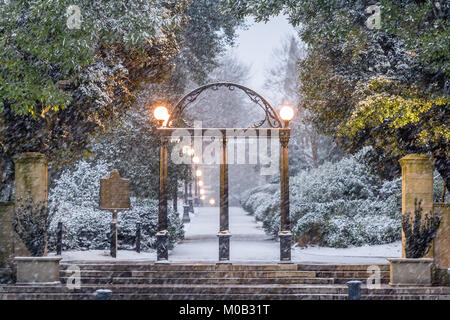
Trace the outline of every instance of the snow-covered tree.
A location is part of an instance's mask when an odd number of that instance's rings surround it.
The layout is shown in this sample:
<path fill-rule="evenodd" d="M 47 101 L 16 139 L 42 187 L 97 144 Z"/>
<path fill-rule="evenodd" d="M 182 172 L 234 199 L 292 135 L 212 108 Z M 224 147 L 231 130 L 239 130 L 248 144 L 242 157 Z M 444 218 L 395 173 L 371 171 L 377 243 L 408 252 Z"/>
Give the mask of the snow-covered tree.
<path fill-rule="evenodd" d="M 301 91 L 303 95 L 303 106 L 311 111 L 311 120 L 319 131 L 336 137 L 345 149 L 352 152 L 366 146 L 372 146 L 373 168 L 389 177 L 399 173 L 398 159 L 408 153 L 431 153 L 435 159 L 435 165 L 448 187 L 450 183 L 450 142 L 448 120 L 450 111 L 449 102 L 449 25 L 450 3 L 446 1 L 386 0 L 374 1 L 357 0 L 345 1 L 328 0 L 319 2 L 310 0 L 292 1 L 249 0 L 243 1 L 227 0 L 228 8 L 239 16 L 255 15 L 257 20 L 265 20 L 284 11 L 293 25 L 302 25 L 299 32 L 302 39 L 308 46 L 308 54 L 301 66 Z M 380 24 L 376 27 L 368 23 L 375 13 L 369 6 L 378 5 Z"/>
<path fill-rule="evenodd" d="M 273 101 L 277 101 L 275 105 L 289 104 L 296 109 L 296 114 L 290 125 L 291 129 L 290 152 L 290 165 L 291 173 L 295 173 L 299 170 L 313 167 L 316 168 L 325 161 L 336 160 L 342 158 L 342 152 L 337 146 L 331 138 L 318 133 L 309 120 L 310 111 L 302 106 L 302 95 L 300 89 L 300 73 L 299 62 L 306 57 L 306 45 L 295 36 L 293 35 L 284 40 L 281 47 L 275 49 L 272 55 L 274 63 L 267 71 L 265 87 L 273 92 Z"/>

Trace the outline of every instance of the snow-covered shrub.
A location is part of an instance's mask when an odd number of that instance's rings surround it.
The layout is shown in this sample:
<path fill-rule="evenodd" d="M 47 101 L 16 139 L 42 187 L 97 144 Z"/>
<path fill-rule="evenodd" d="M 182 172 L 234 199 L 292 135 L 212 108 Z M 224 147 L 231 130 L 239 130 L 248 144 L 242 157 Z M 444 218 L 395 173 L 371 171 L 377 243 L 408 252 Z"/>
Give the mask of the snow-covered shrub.
<path fill-rule="evenodd" d="M 248 190 L 244 192 L 241 196 L 240 202 L 242 206 L 245 210 L 251 214 L 255 214 L 257 220 L 262 220 L 261 214 L 264 214 L 272 203 L 271 196 L 279 190 L 279 186 L 272 184 L 267 184 L 265 185 L 256 187 Z"/>
<path fill-rule="evenodd" d="M 110 169 L 106 163 L 100 161 L 96 164 L 90 164 L 83 160 L 76 163 L 73 169 L 63 172 L 50 191 L 49 197 L 52 203 L 58 203 L 50 228 L 50 233 L 56 235 L 57 222 L 62 222 L 64 227 L 63 244 L 63 250 L 84 250 L 105 249 L 109 248 L 109 240 L 108 236 L 112 219 L 112 213 L 100 210 L 98 202 L 100 183 L 100 178 L 104 178 L 109 176 Z M 157 231 L 158 201 L 151 199 L 141 199 L 131 198 L 131 209 L 119 212 L 118 217 L 118 249 L 132 249 L 135 245 L 136 226 L 139 222 L 141 226 L 141 246 L 142 250 L 154 248 L 156 243 L 155 235 Z M 172 208 L 168 206 L 169 234 L 170 247 L 184 237 L 184 231 L 182 222 Z M 50 248 L 55 248 L 55 235 L 50 239 Z"/>
<path fill-rule="evenodd" d="M 401 239 L 401 210 L 400 206 L 401 186 L 401 180 L 384 181 L 369 172 L 360 160 L 361 154 L 355 154 L 336 163 L 325 163 L 319 168 L 301 172 L 290 179 L 290 214 L 292 231 L 297 240 L 301 238 L 318 238 L 318 245 L 337 247 L 346 247 L 352 245 L 377 244 L 388 243 Z M 280 193 L 278 183 L 253 189 L 243 194 L 241 202 L 244 209 L 256 215 L 258 220 L 262 220 L 265 231 L 269 234 L 276 236 L 280 229 L 280 209 L 279 205 Z M 262 190 L 270 190 L 273 192 L 266 192 Z"/>

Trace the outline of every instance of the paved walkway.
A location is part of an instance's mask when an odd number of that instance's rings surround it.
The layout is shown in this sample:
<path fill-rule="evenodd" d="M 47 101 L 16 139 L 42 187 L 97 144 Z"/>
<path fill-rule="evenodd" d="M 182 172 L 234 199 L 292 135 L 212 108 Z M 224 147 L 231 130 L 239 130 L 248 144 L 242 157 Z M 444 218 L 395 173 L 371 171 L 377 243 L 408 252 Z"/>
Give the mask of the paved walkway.
<path fill-rule="evenodd" d="M 279 263 L 279 243 L 265 234 L 260 224 L 255 222 L 254 217 L 249 215 L 241 208 L 230 207 L 230 231 L 232 235 L 230 243 L 230 257 L 232 263 Z M 169 261 L 174 262 L 183 262 L 216 263 L 218 259 L 218 242 L 217 233 L 219 229 L 219 207 L 195 208 L 196 214 L 191 216 L 191 223 L 185 225 L 185 239 L 169 252 Z M 292 261 L 296 263 L 327 264 L 386 264 L 386 257 L 401 257 L 401 245 L 399 241 L 391 244 L 350 248 L 341 248 L 310 247 L 303 249 L 293 247 L 292 252 Z M 108 261 L 156 261 L 156 251 L 137 253 L 131 250 L 119 250 L 116 258 L 111 258 L 108 250 L 92 250 L 90 251 L 67 251 L 62 254 L 65 261 L 91 260 Z"/>
<path fill-rule="evenodd" d="M 248 215 L 242 208 L 231 207 L 229 212 L 231 237 L 230 250 L 230 262 L 246 261 L 245 262 L 275 263 L 279 261 L 279 243 L 265 234 L 260 224 L 255 222 L 254 216 Z M 199 261 L 218 262 L 218 240 L 216 235 L 219 229 L 219 207 L 203 207 L 195 208 L 196 214 L 191 216 L 191 223 L 185 225 L 185 239 L 169 253 L 169 261 Z M 292 253 L 292 261 L 302 263 L 313 263 L 366 264 L 387 264 L 386 257 L 400 257 L 400 243 L 395 243 L 386 245 L 339 249 L 331 248 L 310 247 L 305 249 L 293 248 Z"/>
<path fill-rule="evenodd" d="M 191 222 L 185 225 L 185 239 L 179 244 L 169 254 L 169 259 L 173 261 L 207 261 L 216 262 L 218 259 L 218 241 L 217 234 L 219 230 L 219 207 L 200 207 L 202 208 L 195 208 L 196 215 L 191 215 Z M 263 261 L 267 262 L 272 261 L 278 261 L 279 257 L 279 244 L 266 235 L 260 226 L 255 222 L 254 217 L 246 214 L 242 208 L 234 207 L 230 207 L 229 214 L 230 231 L 232 235 L 230 242 L 230 259 L 234 261 Z"/>

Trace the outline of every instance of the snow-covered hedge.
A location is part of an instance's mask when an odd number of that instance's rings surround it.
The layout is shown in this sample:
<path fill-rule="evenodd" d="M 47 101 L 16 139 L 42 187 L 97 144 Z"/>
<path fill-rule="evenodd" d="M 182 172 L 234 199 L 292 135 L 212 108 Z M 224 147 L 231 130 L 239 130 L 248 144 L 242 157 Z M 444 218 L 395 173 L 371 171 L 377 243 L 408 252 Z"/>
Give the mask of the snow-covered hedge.
<path fill-rule="evenodd" d="M 84 250 L 109 249 L 109 241 L 108 237 L 112 216 L 111 212 L 99 210 L 98 205 L 100 178 L 108 177 L 111 169 L 106 163 L 100 161 L 96 164 L 90 164 L 85 161 L 78 161 L 72 170 L 67 170 L 54 182 L 49 194 L 51 206 L 56 206 L 56 212 L 50 227 L 51 236 L 49 245 L 52 250 L 55 245 L 57 223 L 62 222 L 64 227 L 63 250 Z M 135 245 L 136 225 L 141 223 L 141 249 L 144 250 L 155 247 L 156 241 L 155 235 L 157 231 L 158 201 L 150 199 L 141 199 L 131 198 L 132 209 L 118 213 L 118 243 L 119 249 L 133 249 Z M 169 206 L 168 210 L 170 246 L 182 239 L 184 235 L 183 223 Z"/>
<path fill-rule="evenodd" d="M 401 238 L 400 206 L 401 188 L 400 179 L 385 181 L 370 173 L 360 160 L 361 154 L 357 154 L 335 163 L 326 163 L 318 168 L 307 171 L 302 171 L 296 176 L 290 178 L 290 211 L 292 231 L 297 240 L 302 239 L 303 244 L 306 239 L 323 246 L 336 247 L 347 247 L 352 245 L 379 244 L 392 242 Z M 245 210 L 255 215 L 256 219 L 261 221 L 266 232 L 276 236 L 280 228 L 280 211 L 279 204 L 280 200 L 279 183 L 260 187 L 250 190 L 242 195 L 241 202 Z"/>

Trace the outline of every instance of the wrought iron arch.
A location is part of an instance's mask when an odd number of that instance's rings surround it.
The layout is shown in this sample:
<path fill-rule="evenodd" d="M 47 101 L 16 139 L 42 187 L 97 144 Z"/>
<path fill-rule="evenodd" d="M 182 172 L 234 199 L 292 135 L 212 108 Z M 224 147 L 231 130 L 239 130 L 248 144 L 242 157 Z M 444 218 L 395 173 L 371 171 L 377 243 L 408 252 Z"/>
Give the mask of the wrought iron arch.
<path fill-rule="evenodd" d="M 251 101 L 258 105 L 265 113 L 264 119 L 254 124 L 251 128 L 258 128 L 262 126 L 266 123 L 271 128 L 282 128 L 282 122 L 275 110 L 268 101 L 255 91 L 249 88 L 239 84 L 228 82 L 218 82 L 205 85 L 198 88 L 185 95 L 172 109 L 168 121 L 169 127 L 172 120 L 180 118 L 181 120 L 181 115 L 185 108 L 192 103 L 199 97 L 201 93 L 207 90 L 217 90 L 221 87 L 229 88 L 228 89 L 233 92 L 236 88 L 241 90 L 249 97 Z"/>

